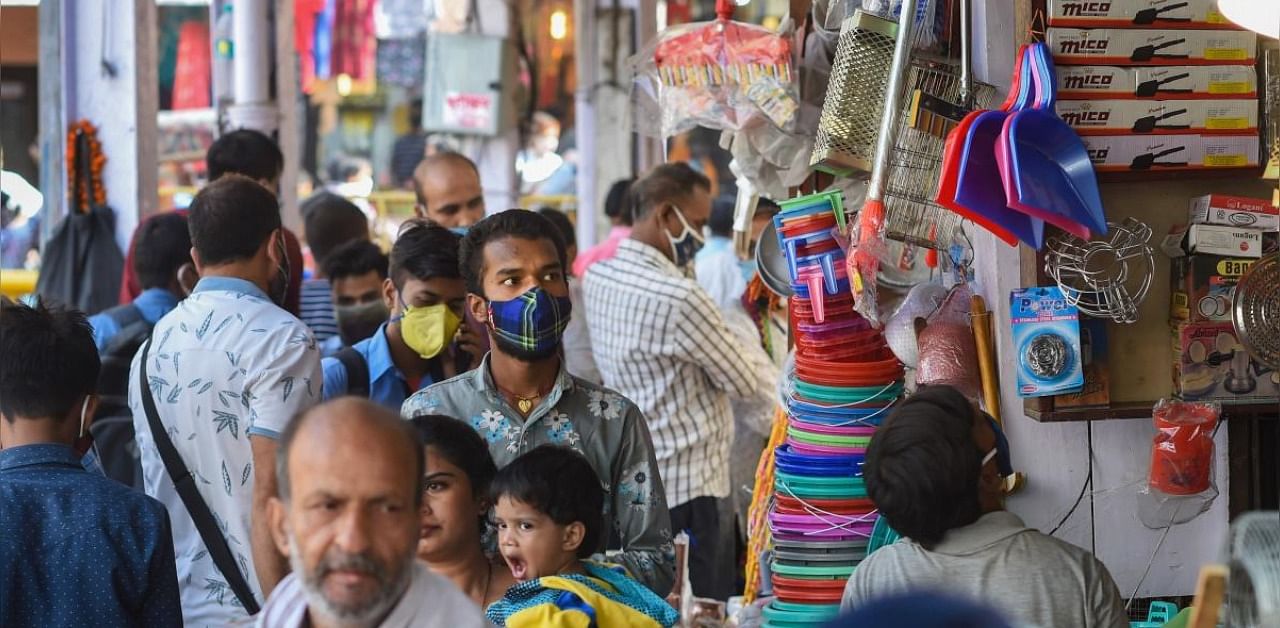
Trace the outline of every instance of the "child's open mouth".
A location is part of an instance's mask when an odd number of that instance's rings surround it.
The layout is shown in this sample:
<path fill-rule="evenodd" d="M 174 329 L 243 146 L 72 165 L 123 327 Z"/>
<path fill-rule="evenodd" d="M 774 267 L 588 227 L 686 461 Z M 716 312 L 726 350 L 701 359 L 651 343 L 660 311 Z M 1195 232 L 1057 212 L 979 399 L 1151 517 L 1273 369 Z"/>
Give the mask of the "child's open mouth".
<path fill-rule="evenodd" d="M 516 556 L 505 556 L 504 558 L 508 565 L 514 578 L 518 581 L 523 581 L 527 580 L 529 575 L 528 570 L 528 565 L 523 559 Z"/>

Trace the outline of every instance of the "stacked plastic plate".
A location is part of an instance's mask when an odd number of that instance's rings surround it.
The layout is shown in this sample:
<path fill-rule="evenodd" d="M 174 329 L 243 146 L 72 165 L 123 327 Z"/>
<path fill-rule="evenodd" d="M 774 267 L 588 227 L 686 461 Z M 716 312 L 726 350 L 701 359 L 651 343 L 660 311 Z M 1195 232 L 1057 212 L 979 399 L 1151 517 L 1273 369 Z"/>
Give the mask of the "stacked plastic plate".
<path fill-rule="evenodd" d="M 774 551 L 769 573 L 776 600 L 764 609 L 765 625 L 777 628 L 821 625 L 836 615 L 845 583 L 864 556 L 877 518 L 863 483 L 861 469 L 867 446 L 876 427 L 902 392 L 904 369 L 889 348 L 882 333 L 853 311 L 843 251 L 835 241 L 834 204 L 827 193 L 783 202 L 783 211 L 775 218 L 780 244 L 788 259 L 796 295 L 790 299 L 790 319 L 796 342 L 795 368 L 788 405 L 787 439 L 775 450 L 775 498 L 769 516 Z"/>

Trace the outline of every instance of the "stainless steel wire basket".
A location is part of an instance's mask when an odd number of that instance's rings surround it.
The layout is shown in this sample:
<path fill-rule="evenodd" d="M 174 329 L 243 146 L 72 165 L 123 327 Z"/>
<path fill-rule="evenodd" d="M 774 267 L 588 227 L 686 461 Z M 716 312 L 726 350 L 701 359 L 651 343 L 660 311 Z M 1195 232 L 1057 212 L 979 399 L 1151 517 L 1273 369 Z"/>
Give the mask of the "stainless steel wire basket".
<path fill-rule="evenodd" d="M 1273 369 L 1280 369 L 1280 252 L 1264 257 L 1252 265 L 1237 285 L 1233 305 L 1233 326 L 1240 341 L 1257 361 Z"/>
<path fill-rule="evenodd" d="M 955 213 L 939 206 L 934 202 L 939 184 L 945 140 L 924 130 L 913 128 L 910 123 L 912 103 L 910 98 L 906 98 L 899 117 L 894 149 L 891 153 L 885 198 L 886 216 L 886 237 L 924 247 L 943 249 L 951 243 L 954 232 L 963 219 Z M 962 104 L 962 82 L 959 65 L 937 60 L 918 57 L 912 60 L 906 88 L 908 94 L 916 90 L 951 103 Z M 986 83 L 973 83 L 973 109 L 989 109 L 997 98 L 996 88 Z"/>
<path fill-rule="evenodd" d="M 815 169 L 838 176 L 847 176 L 860 172 L 871 172 L 875 144 L 881 121 L 898 28 L 895 22 L 858 10 L 843 22 L 810 162 Z"/>

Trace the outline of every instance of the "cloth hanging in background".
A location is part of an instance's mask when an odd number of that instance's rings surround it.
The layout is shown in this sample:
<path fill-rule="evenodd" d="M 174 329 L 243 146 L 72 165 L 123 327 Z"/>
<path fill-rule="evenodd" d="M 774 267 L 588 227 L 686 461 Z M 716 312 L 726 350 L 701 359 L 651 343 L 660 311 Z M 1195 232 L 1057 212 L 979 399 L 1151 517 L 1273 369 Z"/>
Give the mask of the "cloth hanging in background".
<path fill-rule="evenodd" d="M 426 38 L 422 33 L 411 38 L 399 39 L 379 39 L 377 43 L 376 57 L 377 75 L 379 82 L 396 85 L 411 89 L 420 89 L 424 82 Z"/>
<path fill-rule="evenodd" d="M 312 47 L 312 54 L 316 79 L 329 79 L 332 75 L 332 56 L 334 41 L 334 31 L 337 0 L 317 0 L 323 3 L 323 7 L 316 17 Z"/>
<path fill-rule="evenodd" d="M 173 84 L 172 103 L 172 110 L 209 108 L 211 98 L 211 47 L 208 23 L 196 20 L 190 20 L 183 23 L 179 31 L 177 43 L 177 54 Z"/>
<path fill-rule="evenodd" d="M 374 0 L 336 0 L 333 23 L 331 75 L 348 74 L 353 80 L 362 81 L 374 78 L 376 65 L 376 36 L 374 26 L 374 10 L 376 4 Z"/>
<path fill-rule="evenodd" d="M 316 76 L 316 67 L 317 63 L 314 52 L 316 36 L 320 17 L 325 8 L 326 0 L 294 0 L 294 34 L 295 46 L 298 58 L 300 84 L 304 93 L 310 93 Z"/>
<path fill-rule="evenodd" d="M 381 40 L 410 39 L 424 33 L 427 27 L 427 13 L 425 0 L 380 0 L 375 7 L 374 16 L 375 36 Z"/>
<path fill-rule="evenodd" d="M 93 207 L 88 213 L 73 211 L 63 219 L 45 246 L 36 291 L 43 299 L 81 310 L 91 316 L 116 305 L 124 263 L 123 257 L 115 241 L 115 216 L 111 207 Z"/>

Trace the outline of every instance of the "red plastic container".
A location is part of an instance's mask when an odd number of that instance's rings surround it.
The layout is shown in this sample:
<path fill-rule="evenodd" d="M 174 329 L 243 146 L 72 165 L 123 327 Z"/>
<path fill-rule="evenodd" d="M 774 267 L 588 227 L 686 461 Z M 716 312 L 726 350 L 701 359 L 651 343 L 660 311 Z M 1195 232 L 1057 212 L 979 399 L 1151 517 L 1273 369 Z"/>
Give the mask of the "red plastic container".
<path fill-rule="evenodd" d="M 1163 401 L 1157 405 L 1153 414 L 1153 421 L 1158 431 L 1153 444 L 1149 477 L 1149 484 L 1151 488 L 1170 495 L 1193 495 L 1207 490 L 1211 484 L 1213 455 L 1213 440 L 1212 433 L 1219 416 L 1219 408 L 1213 404 Z"/>

